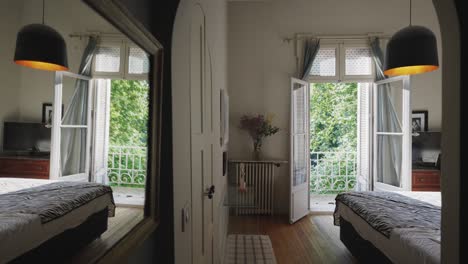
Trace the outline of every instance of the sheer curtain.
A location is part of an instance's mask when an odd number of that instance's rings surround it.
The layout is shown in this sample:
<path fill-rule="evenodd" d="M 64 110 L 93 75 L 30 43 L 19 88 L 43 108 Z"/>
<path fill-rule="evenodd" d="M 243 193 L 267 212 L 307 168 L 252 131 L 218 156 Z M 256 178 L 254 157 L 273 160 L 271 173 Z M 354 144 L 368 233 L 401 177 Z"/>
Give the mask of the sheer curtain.
<path fill-rule="evenodd" d="M 377 177 L 377 181 L 399 187 L 401 182 L 402 145 L 400 136 L 382 135 L 378 135 L 375 143 L 378 147 L 377 156 L 377 174 L 373 177 Z M 376 110 L 377 118 L 377 131 L 382 132 L 401 132 L 401 121 L 394 105 L 391 85 L 388 84 L 378 85 L 377 98 L 377 102 L 378 106 Z M 376 81 L 384 80 L 386 77 L 383 72 L 382 63 L 384 58 L 379 39 L 375 38 L 370 43 L 373 59 L 375 63 Z"/>
<path fill-rule="evenodd" d="M 60 154 L 61 172 L 61 176 L 72 175 L 85 172 L 86 160 L 86 143 L 87 129 L 71 128 L 62 128 L 61 135 L 61 142 L 60 146 L 61 150 Z M 77 79 L 75 83 L 75 89 L 62 120 L 62 124 L 67 125 L 81 125 L 86 124 L 91 120 L 87 120 L 89 88 L 89 81 Z M 95 37 L 90 37 L 82 58 L 79 70 L 79 75 L 91 76 L 91 65 L 92 59 L 96 51 L 98 39 Z"/>

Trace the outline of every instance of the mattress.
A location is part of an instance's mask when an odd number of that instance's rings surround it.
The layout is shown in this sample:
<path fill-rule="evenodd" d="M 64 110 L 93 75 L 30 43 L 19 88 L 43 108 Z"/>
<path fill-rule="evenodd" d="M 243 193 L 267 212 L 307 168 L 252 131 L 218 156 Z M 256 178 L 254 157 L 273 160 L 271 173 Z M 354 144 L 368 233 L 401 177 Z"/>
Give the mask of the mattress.
<path fill-rule="evenodd" d="M 337 208 L 339 215 L 352 224 L 357 233 L 364 239 L 370 242 L 384 254 L 394 263 L 440 263 L 440 230 L 432 230 L 420 228 L 395 228 L 388 238 L 383 234 L 370 226 L 362 217 L 357 214 L 349 207 L 341 202 L 337 202 Z M 399 192 L 400 194 L 438 206 L 440 206 L 440 192 Z"/>
<path fill-rule="evenodd" d="M 68 229 L 74 228 L 81 224 L 90 216 L 109 207 L 113 202 L 112 194 L 107 194 L 98 197 L 60 217 L 48 222 L 43 223 L 38 215 L 21 213 L 8 213 L 0 212 L 0 263 L 5 263 L 35 248 L 49 239 L 59 234 Z M 1 193 L 6 193 L 43 185 L 53 182 L 48 180 L 0 178 L 0 189 Z"/>
<path fill-rule="evenodd" d="M 0 194 L 17 191 L 20 190 L 33 187 L 44 185 L 49 183 L 56 182 L 55 180 L 34 179 L 18 178 L 0 178 Z"/>

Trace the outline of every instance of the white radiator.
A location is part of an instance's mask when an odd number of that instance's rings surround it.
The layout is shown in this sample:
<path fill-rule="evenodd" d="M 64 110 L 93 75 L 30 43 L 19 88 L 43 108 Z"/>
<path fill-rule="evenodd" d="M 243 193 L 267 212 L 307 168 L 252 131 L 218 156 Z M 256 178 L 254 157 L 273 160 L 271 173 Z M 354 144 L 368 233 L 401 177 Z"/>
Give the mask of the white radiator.
<path fill-rule="evenodd" d="M 235 203 L 239 205 L 235 209 L 235 213 L 238 215 L 258 214 L 267 215 L 272 215 L 274 210 L 274 205 L 273 200 L 274 194 L 275 172 L 275 167 L 279 167 L 280 163 L 279 162 L 259 161 L 230 161 L 234 166 L 235 185 L 237 186 L 237 192 L 235 196 Z M 245 190 L 242 189 L 245 185 Z"/>

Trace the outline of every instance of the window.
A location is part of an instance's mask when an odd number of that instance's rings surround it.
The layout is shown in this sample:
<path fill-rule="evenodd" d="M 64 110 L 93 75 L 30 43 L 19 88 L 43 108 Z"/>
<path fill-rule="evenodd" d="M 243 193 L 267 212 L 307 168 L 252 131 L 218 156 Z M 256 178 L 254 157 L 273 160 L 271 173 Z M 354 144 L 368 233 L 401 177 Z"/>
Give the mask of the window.
<path fill-rule="evenodd" d="M 149 58 L 146 52 L 128 40 L 122 40 L 120 41 L 104 41 L 100 43 L 95 56 L 93 66 L 93 77 L 98 78 L 126 79 L 139 80 L 146 80 L 148 77 L 149 67 Z"/>
<path fill-rule="evenodd" d="M 310 75 L 315 76 L 323 76 L 321 77 L 328 76 L 335 76 L 336 74 L 336 64 L 337 66 L 336 60 L 337 48 L 335 47 L 322 47 L 318 52 L 311 69 Z"/>
<path fill-rule="evenodd" d="M 329 40 L 327 41 L 323 41 L 314 61 L 309 75 L 311 82 L 334 82 L 357 81 L 366 81 L 373 82 L 374 78 L 374 65 L 372 60 L 370 47 L 366 41 L 345 41 Z"/>
<path fill-rule="evenodd" d="M 148 55 L 141 49 L 137 47 L 128 47 L 128 57 L 127 55 L 128 61 L 128 66 L 127 73 L 132 75 L 137 74 L 147 74 L 149 71 L 149 62 Z"/>
<path fill-rule="evenodd" d="M 348 47 L 350 48 L 345 47 L 345 76 L 361 76 L 372 75 L 372 65 L 370 48 L 362 47 Z"/>
<path fill-rule="evenodd" d="M 110 45 L 112 44 L 103 45 L 98 47 L 95 58 L 94 71 L 97 73 L 119 73 L 121 65 L 120 66 L 121 48 L 119 44 Z"/>

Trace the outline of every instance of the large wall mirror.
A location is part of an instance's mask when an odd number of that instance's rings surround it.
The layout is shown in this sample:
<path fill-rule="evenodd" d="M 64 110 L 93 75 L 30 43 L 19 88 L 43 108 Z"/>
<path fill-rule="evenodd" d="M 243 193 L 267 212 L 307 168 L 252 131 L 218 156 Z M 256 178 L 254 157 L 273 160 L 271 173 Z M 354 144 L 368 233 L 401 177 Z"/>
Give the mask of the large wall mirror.
<path fill-rule="evenodd" d="M 27 211 L 35 225 L 24 224 L 23 228 L 2 240 L 0 247 L 0 261 L 49 259 L 47 252 L 54 252 L 52 257 L 88 263 L 98 260 L 111 260 L 125 254 L 125 249 L 111 255 L 110 251 L 125 243 L 127 251 L 133 246 L 128 241 L 144 240 L 158 225 L 158 211 L 159 161 L 161 106 L 161 81 L 162 45 L 117 1 L 91 0 L 82 1 L 74 0 L 6 0 L 0 9 L 0 76 L 2 80 L 0 92 L 0 208 L 13 208 L 11 213 Z M 54 72 L 23 67 L 14 63 L 17 33 L 27 24 L 43 23 L 58 32 L 65 40 L 69 70 Z M 39 200 L 39 195 L 55 196 L 43 204 L 21 203 L 30 193 Z M 64 211 L 44 218 L 44 213 L 56 210 L 53 203 Z M 11 218 L 12 227 L 26 220 Z M 22 229 L 29 235 L 21 236 Z M 92 191 L 76 191 L 91 188 Z M 38 237 L 29 237 L 32 232 Z"/>

